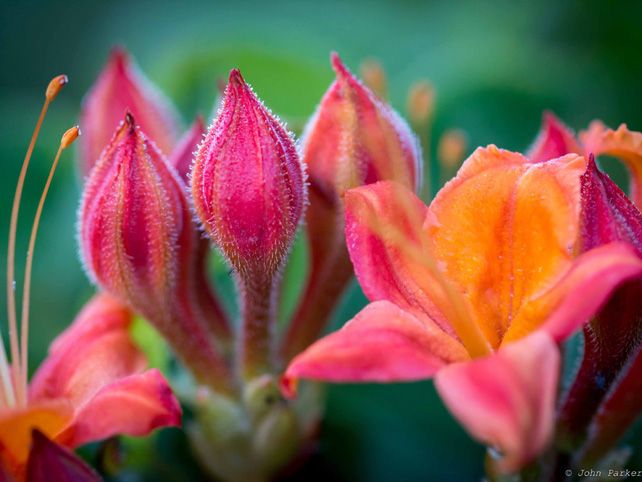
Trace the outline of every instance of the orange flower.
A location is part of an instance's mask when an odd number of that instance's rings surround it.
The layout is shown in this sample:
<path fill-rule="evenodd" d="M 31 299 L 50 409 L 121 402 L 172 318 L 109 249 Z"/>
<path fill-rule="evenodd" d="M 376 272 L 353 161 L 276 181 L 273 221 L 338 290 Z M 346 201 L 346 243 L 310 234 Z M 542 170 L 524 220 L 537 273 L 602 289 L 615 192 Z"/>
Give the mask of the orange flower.
<path fill-rule="evenodd" d="M 497 449 L 502 456 L 495 463 L 499 472 L 513 472 L 538 455 L 550 441 L 559 371 L 559 354 L 555 344 L 575 332 L 600 306 L 612 290 L 624 280 L 642 273 L 642 263 L 626 243 L 608 244 L 574 257 L 580 207 L 580 176 L 586 171 L 586 159 L 574 154 L 544 162 L 534 162 L 521 155 L 491 146 L 477 149 L 427 208 L 411 191 L 393 182 L 381 182 L 351 190 L 346 195 L 346 239 L 356 275 L 371 304 L 341 329 L 314 344 L 291 362 L 283 379 L 284 389 L 293 392 L 297 378 L 350 382 L 369 381 L 386 382 L 416 380 L 437 375 L 436 386 L 445 403 L 472 435 Z"/>
<path fill-rule="evenodd" d="M 180 425 L 181 409 L 167 382 L 157 369 L 145 371 L 146 361 L 141 351 L 132 343 L 129 333 L 132 313 L 108 295 L 101 294 L 94 297 L 82 311 L 74 322 L 51 346 L 48 358 L 41 365 L 30 383 L 28 402 L 23 405 L 3 405 L 0 409 L 0 463 L 19 480 L 23 476 L 31 444 L 32 430 L 37 429 L 59 444 L 72 448 L 118 434 L 144 435 L 158 427 Z"/>

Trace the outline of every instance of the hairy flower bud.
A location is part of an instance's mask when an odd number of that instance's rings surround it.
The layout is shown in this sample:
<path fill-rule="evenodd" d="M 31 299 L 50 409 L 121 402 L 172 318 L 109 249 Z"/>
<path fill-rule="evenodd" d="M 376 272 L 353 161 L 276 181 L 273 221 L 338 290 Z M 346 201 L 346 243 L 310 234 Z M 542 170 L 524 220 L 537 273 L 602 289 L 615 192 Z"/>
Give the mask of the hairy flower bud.
<path fill-rule="evenodd" d="M 227 390 L 226 369 L 215 347 L 212 331 L 203 317 L 194 285 L 195 273 L 196 233 L 182 182 L 176 176 L 157 147 L 149 140 L 135 124 L 133 116 L 128 113 L 100 158 L 87 182 L 80 212 L 80 237 L 82 255 L 88 272 L 96 283 L 125 302 L 148 319 L 161 331 L 198 379 Z"/>
<path fill-rule="evenodd" d="M 331 62 L 336 74 L 336 79 L 325 94 L 316 112 L 307 125 L 301 143 L 302 158 L 308 167 L 310 184 L 310 205 L 306 214 L 306 226 L 309 244 L 311 267 L 306 287 L 284 340 L 281 351 L 284 359 L 289 360 L 318 337 L 352 275 L 352 268 L 345 245 L 343 225 L 343 195 L 349 189 L 383 180 L 394 180 L 413 190 L 418 189 L 421 181 L 421 155 L 418 141 L 406 123 L 397 113 L 357 79 L 344 65 L 337 54 L 333 52 Z"/>
<path fill-rule="evenodd" d="M 582 449 L 587 465 L 593 465 L 612 448 L 636 418 L 642 408 L 641 376 L 642 366 L 642 279 L 638 277 L 619 286 L 591 322 L 584 326 L 584 346 L 581 364 L 574 381 L 567 394 L 560 413 L 560 435 L 568 450 L 573 450 L 584 445 Z M 642 215 L 622 190 L 599 170 L 592 157 L 586 172 L 581 179 L 581 197 L 582 201 L 580 243 L 580 251 L 585 252 L 613 242 L 625 242 L 632 246 L 638 256 L 642 258 Z"/>
<path fill-rule="evenodd" d="M 383 102 L 358 80 L 344 65 L 337 54 L 333 52 L 331 61 L 336 74 L 336 79 L 325 94 L 317 111 L 306 128 L 302 142 L 302 157 L 308 165 L 311 183 L 332 199 L 337 192 L 341 197 L 345 190 L 381 180 L 394 180 L 412 189 L 416 188 L 420 182 L 421 156 L 418 143 L 405 121 L 388 105 Z"/>
<path fill-rule="evenodd" d="M 542 126 L 538 135 L 526 155 L 530 159 L 535 162 L 543 162 L 571 153 L 583 154 L 583 151 L 576 140 L 573 132 L 559 119 L 551 112 L 545 112 L 542 121 Z"/>
<path fill-rule="evenodd" d="M 86 177 L 111 138 L 125 111 L 130 111 L 143 131 L 153 139 L 164 154 L 169 155 L 176 141 L 178 127 L 178 116 L 173 106 L 143 75 L 124 50 L 114 49 L 105 67 L 84 99 L 79 122 L 83 132 L 80 149 L 80 171 Z"/>
<path fill-rule="evenodd" d="M 302 215 L 306 199 L 305 174 L 292 139 L 286 130 L 261 102 L 245 82 L 237 69 L 231 71 L 222 106 L 199 149 L 192 170 L 191 188 L 196 213 L 210 237 L 222 251 L 238 274 L 242 315 L 242 323 L 238 354 L 243 378 L 250 379 L 270 371 L 274 365 L 272 342 L 276 308 L 276 288 L 279 278 L 279 271 L 291 246 Z"/>
<path fill-rule="evenodd" d="M 207 232 L 240 273 L 259 269 L 272 274 L 279 268 L 293 240 L 302 215 L 306 196 L 303 168 L 290 135 L 255 95 L 238 70 L 231 70 L 223 105 L 216 120 L 209 130 L 197 154 L 192 173 L 192 194 L 196 211 Z"/>

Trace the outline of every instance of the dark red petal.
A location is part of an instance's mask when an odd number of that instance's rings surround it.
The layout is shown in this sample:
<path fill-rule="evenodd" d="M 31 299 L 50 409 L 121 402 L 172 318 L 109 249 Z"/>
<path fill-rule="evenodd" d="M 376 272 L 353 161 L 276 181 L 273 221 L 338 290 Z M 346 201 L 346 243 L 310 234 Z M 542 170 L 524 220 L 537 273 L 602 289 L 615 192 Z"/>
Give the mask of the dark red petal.
<path fill-rule="evenodd" d="M 642 390 L 631 391 L 632 380 L 622 384 L 623 371 L 633 363 L 633 357 L 638 356 L 642 337 L 642 279 L 637 278 L 622 285 L 613 293 L 606 304 L 584 329 L 584 350 L 582 362 L 574 382 L 566 396 L 560 415 L 561 434 L 569 448 L 577 447 L 589 433 L 593 440 L 602 440 L 599 444 L 605 450 L 605 437 L 614 444 L 626 429 L 625 419 L 631 422 L 639 412 L 639 406 L 642 402 Z M 638 255 L 642 257 L 642 215 L 625 194 L 603 173 L 598 170 L 592 158 L 582 179 L 582 207 L 580 236 L 581 250 L 586 251 L 617 240 L 629 243 Z M 597 411 L 601 414 L 589 432 L 588 427 Z M 613 410 L 604 406 L 617 405 L 619 412 L 615 417 Z M 609 435 L 602 435 L 601 431 L 607 431 Z M 607 422 L 611 417 L 615 420 Z"/>
<path fill-rule="evenodd" d="M 532 146 L 526 154 L 527 157 L 534 162 L 542 162 L 557 158 L 570 153 L 583 154 L 576 140 L 573 132 L 565 125 L 551 112 L 546 112 L 543 117 L 541 130 Z"/>
<path fill-rule="evenodd" d="M 87 464 L 72 452 L 52 442 L 38 430 L 34 430 L 32 437 L 33 442 L 27 465 L 27 482 L 102 482 L 101 477 Z"/>

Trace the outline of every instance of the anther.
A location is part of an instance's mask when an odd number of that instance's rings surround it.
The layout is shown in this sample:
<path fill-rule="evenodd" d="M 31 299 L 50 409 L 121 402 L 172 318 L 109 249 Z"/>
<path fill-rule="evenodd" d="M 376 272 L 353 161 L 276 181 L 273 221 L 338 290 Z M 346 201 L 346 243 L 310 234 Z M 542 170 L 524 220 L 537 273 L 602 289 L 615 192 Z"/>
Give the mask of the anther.
<path fill-rule="evenodd" d="M 61 139 L 61 148 L 64 149 L 68 148 L 80 135 L 81 133 L 79 126 L 74 126 L 66 131 L 63 135 Z"/>
<path fill-rule="evenodd" d="M 46 97 L 48 101 L 54 100 L 64 85 L 68 84 L 68 77 L 63 74 L 55 77 L 50 81 L 46 90 Z"/>

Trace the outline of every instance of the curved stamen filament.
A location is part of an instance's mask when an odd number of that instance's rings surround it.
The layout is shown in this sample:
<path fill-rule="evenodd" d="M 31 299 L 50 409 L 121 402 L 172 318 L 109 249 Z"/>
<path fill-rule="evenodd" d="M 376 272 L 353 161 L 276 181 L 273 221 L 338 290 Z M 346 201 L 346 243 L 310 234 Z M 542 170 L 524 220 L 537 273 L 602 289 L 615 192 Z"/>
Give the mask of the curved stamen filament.
<path fill-rule="evenodd" d="M 11 406 L 15 405 L 15 395 L 7 358 L 6 351 L 4 345 L 4 341 L 0 338 L 0 378 L 2 385 L 2 403 Z"/>
<path fill-rule="evenodd" d="M 12 207 L 8 245 L 7 264 L 7 303 L 12 366 L 14 372 L 13 376 L 17 376 L 17 372 L 19 369 L 19 354 L 15 286 L 15 258 L 17 225 L 21 199 L 26 176 L 34 146 L 39 134 L 40 129 L 49 106 L 50 100 L 46 98 L 42 108 L 22 165 L 17 184 Z"/>
<path fill-rule="evenodd" d="M 40 221 L 45 201 L 62 152 L 65 149 L 77 138 L 80 132 L 77 126 L 66 131 L 62 138 L 61 143 L 56 154 L 38 204 L 31 231 L 25 265 L 23 291 L 21 318 L 21 334 L 20 339 L 21 343 L 20 352 L 21 356 L 20 365 L 21 378 L 18 391 L 18 403 L 26 404 L 27 394 L 28 356 L 29 312 L 31 280 L 34 248 Z"/>
<path fill-rule="evenodd" d="M 26 176 L 30 161 L 41 127 L 50 104 L 68 80 L 65 75 L 59 75 L 51 80 L 46 89 L 45 99 L 30 141 L 20 172 L 13 201 L 10 224 L 7 257 L 7 306 L 12 365 L 10 371 L 3 340 L 0 339 L 0 378 L 2 382 L 3 391 L 5 402 L 11 406 L 15 405 L 15 398 L 14 381 L 20 378 L 20 360 L 15 293 L 15 250 L 18 219 L 20 204 Z"/>

